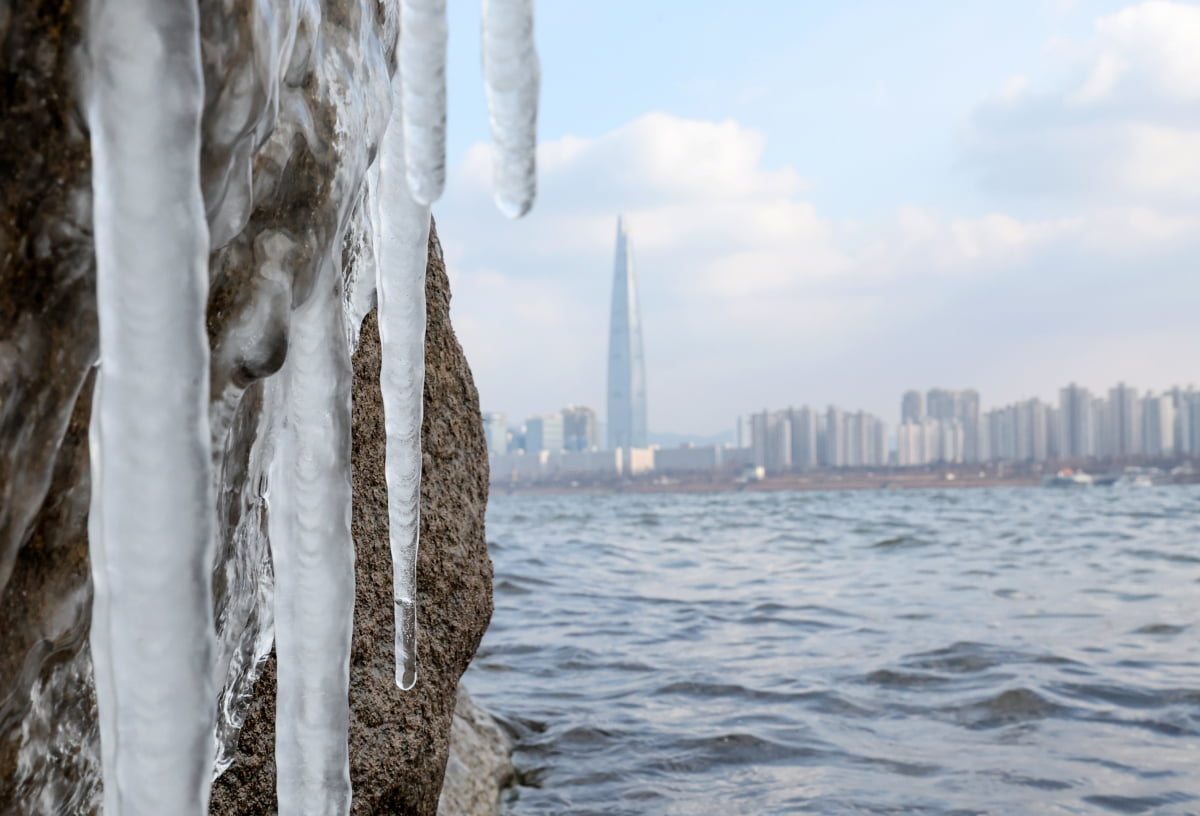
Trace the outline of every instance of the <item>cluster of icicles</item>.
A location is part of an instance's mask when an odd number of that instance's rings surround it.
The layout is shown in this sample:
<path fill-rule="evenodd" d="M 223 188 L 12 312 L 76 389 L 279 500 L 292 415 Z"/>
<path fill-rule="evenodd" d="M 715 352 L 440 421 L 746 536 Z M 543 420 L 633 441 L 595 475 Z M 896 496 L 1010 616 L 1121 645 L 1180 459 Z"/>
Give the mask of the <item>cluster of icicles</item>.
<path fill-rule="evenodd" d="M 217 686 L 211 576 L 215 521 L 209 425 L 209 349 L 205 329 L 210 241 L 201 192 L 200 123 L 205 97 L 200 51 L 199 6 L 192 0 L 104 0 L 92 5 L 88 47 L 95 64 L 87 107 L 93 154 L 94 219 L 101 361 L 91 425 L 93 488 L 89 530 L 95 596 L 91 638 L 101 735 L 105 811 L 108 816 L 207 814 L 213 764 Z M 284 420 L 273 449 L 269 500 L 278 668 L 276 758 L 280 814 L 346 814 L 351 800 L 347 746 L 349 657 L 354 593 L 354 549 L 350 533 L 349 410 L 330 381 L 342 375 L 328 353 L 340 325 L 338 293 L 316 292 L 293 314 L 287 360 L 274 393 Z M 441 194 L 445 173 L 446 0 L 402 0 L 392 114 L 379 155 L 381 241 L 376 285 L 381 343 L 390 537 L 394 568 L 396 683 L 404 690 L 416 683 L 414 579 L 418 538 L 427 247 L 431 202 Z M 532 0 L 483 0 L 483 64 L 494 146 L 496 199 L 507 216 L 522 216 L 533 202 L 538 65 L 533 45 Z"/>

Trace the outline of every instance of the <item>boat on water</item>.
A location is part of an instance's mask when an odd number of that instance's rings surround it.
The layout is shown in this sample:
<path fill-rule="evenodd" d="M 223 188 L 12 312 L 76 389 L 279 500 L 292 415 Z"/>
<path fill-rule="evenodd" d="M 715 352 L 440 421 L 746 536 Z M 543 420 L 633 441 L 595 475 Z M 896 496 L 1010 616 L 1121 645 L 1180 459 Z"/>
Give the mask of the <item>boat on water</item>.
<path fill-rule="evenodd" d="M 1092 476 L 1084 472 L 1067 468 L 1059 471 L 1055 474 L 1043 476 L 1042 487 L 1091 487 L 1095 481 Z"/>

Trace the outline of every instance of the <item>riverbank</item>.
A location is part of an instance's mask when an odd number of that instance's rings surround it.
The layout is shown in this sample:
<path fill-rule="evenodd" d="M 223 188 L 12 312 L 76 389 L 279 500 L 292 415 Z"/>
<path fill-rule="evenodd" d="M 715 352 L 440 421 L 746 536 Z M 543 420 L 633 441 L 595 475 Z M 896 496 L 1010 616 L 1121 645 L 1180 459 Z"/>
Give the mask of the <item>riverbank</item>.
<path fill-rule="evenodd" d="M 1040 485 L 1042 479 L 1037 475 L 966 475 L 954 472 L 893 473 L 883 472 L 841 473 L 821 473 L 776 475 L 757 480 L 681 479 L 661 476 L 650 479 L 587 483 L 573 482 L 492 484 L 492 493 L 542 495 L 640 493 L 713 493 L 738 492 L 923 489 L 1003 487 L 1027 487 Z"/>

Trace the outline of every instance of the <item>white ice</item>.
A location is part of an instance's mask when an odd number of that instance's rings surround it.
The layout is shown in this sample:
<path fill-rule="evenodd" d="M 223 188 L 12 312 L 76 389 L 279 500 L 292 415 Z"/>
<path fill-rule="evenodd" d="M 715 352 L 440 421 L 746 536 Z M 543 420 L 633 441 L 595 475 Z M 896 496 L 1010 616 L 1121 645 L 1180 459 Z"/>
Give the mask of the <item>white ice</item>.
<path fill-rule="evenodd" d="M 207 815 L 213 757 L 216 691 L 212 668 L 215 645 L 211 580 L 214 514 L 209 451 L 209 350 L 205 327 L 209 241 L 200 184 L 200 122 L 204 99 L 197 4 L 178 0 L 109 0 L 90 4 L 87 49 L 92 61 L 87 107 L 93 163 L 94 222 L 100 362 L 91 420 L 92 505 L 89 521 L 90 556 L 94 588 L 91 646 L 100 723 L 105 813 L 109 816 Z"/>
<path fill-rule="evenodd" d="M 533 0 L 483 0 L 483 68 L 493 147 L 495 201 L 500 210 L 511 218 L 523 216 L 531 207 L 536 193 L 536 123 L 540 72 L 534 43 Z"/>
<path fill-rule="evenodd" d="M 396 682 L 401 689 L 410 689 L 416 681 L 416 620 L 415 575 L 419 530 L 425 334 L 426 322 L 425 278 L 430 219 L 430 207 L 414 202 L 403 182 L 405 175 L 402 94 L 394 91 L 392 118 L 381 147 L 380 238 L 377 284 L 378 319 L 381 344 L 381 390 L 383 399 L 386 435 L 386 479 L 388 487 L 389 533 L 393 564 L 395 627 Z"/>
<path fill-rule="evenodd" d="M 398 62 L 398 74 L 403 102 L 402 115 L 406 177 L 410 194 L 417 203 L 428 206 L 441 195 L 445 178 L 446 102 L 446 65 L 447 31 L 445 0 L 400 0 L 400 36 Z"/>
<path fill-rule="evenodd" d="M 351 535 L 351 363 L 344 333 L 339 270 L 332 257 L 324 259 L 309 298 L 293 314 L 286 362 L 280 372 L 267 381 L 266 410 L 277 413 L 267 500 L 270 539 L 275 581 L 275 632 L 277 663 L 276 742 L 278 812 L 287 816 L 340 816 L 349 812 L 351 797 L 347 740 L 349 719 L 349 663 L 355 586 L 353 541 Z"/>

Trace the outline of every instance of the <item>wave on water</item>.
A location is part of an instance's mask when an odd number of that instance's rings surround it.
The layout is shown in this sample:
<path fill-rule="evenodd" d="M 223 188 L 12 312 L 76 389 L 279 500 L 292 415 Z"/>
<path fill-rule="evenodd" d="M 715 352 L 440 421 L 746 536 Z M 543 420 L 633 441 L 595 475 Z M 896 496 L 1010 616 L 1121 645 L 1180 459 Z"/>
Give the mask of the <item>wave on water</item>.
<path fill-rule="evenodd" d="M 635 496 L 495 496 L 488 512 L 497 587 L 494 621 L 466 681 L 516 739 L 519 784 L 504 802 L 509 815 L 580 814 L 679 816 L 871 813 L 939 814 L 1150 813 L 1171 816 L 1200 813 L 1200 662 L 1192 642 L 1200 619 L 1200 551 L 1195 548 L 1200 489 L 1183 487 L 1121 492 L 1015 489 Z"/>

